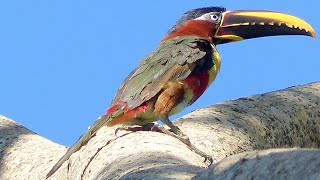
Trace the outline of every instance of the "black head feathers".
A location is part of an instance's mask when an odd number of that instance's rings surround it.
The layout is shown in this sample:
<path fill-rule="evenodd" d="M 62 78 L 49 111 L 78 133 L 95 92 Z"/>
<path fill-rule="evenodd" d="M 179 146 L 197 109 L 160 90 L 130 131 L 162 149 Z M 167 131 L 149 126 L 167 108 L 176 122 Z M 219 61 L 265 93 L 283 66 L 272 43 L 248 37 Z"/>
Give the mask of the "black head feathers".
<path fill-rule="evenodd" d="M 195 19 L 205 14 L 212 12 L 225 12 L 226 10 L 225 8 L 219 7 L 205 7 L 203 8 L 199 8 L 190 10 L 184 13 L 182 16 L 176 23 L 168 32 L 168 34 L 172 32 L 181 25 L 188 21 L 188 20 Z"/>

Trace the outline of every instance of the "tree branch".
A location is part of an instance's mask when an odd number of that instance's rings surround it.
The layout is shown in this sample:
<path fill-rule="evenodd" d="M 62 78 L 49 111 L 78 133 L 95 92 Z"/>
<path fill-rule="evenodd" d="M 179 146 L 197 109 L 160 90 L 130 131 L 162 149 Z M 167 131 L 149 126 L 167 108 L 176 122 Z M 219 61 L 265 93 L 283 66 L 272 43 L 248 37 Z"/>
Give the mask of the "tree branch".
<path fill-rule="evenodd" d="M 188 148 L 185 144 L 170 136 L 156 132 L 143 131 L 137 132 L 120 131 L 115 137 L 114 128 L 103 128 L 88 143 L 71 157 L 52 177 L 58 179 L 98 179 L 105 178 L 109 179 L 122 178 L 126 179 L 145 178 L 171 179 L 210 178 L 251 178 L 292 177 L 299 172 L 307 172 L 308 177 L 319 177 L 319 156 L 320 150 L 298 149 L 291 147 L 314 148 L 320 148 L 320 82 L 319 82 L 254 96 L 246 97 L 197 110 L 175 121 L 180 128 L 190 139 L 195 146 L 213 157 L 215 163 L 206 169 L 202 158 Z M 0 115 L 0 179 L 44 179 L 46 174 L 50 169 L 66 151 L 65 147 L 52 142 L 37 135 L 11 120 Z M 267 149 L 269 150 L 248 152 L 247 151 Z M 270 148 L 289 148 L 291 149 L 268 149 Z M 276 174 L 280 171 L 284 174 Z"/>

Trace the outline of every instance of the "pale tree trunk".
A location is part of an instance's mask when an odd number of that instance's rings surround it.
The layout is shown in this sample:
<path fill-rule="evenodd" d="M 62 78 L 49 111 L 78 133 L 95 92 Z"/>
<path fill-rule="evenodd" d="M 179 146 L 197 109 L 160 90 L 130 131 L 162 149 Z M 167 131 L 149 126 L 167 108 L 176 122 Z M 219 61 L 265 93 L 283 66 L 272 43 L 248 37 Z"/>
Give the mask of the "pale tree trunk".
<path fill-rule="evenodd" d="M 184 144 L 175 138 L 161 133 L 146 131 L 131 132 L 121 131 L 115 136 L 115 128 L 103 128 L 84 146 L 69 159 L 50 179 L 192 179 L 320 179 L 320 82 L 319 82 L 254 96 L 240 98 L 197 110 L 179 119 L 174 122 L 190 139 L 195 146 L 213 157 L 214 163 L 207 168 L 202 157 L 193 152 Z M 46 174 L 65 152 L 67 148 L 39 136 L 4 116 L 0 116 L 0 179 L 45 179 Z"/>

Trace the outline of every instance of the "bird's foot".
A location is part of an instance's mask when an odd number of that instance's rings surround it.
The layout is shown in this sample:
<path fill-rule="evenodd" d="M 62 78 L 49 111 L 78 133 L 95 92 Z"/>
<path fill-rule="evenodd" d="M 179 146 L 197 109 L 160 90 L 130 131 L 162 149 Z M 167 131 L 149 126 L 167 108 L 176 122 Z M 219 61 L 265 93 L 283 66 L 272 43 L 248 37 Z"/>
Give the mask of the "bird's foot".
<path fill-rule="evenodd" d="M 163 133 L 169 135 L 178 139 L 189 147 L 189 149 L 193 151 L 197 154 L 204 158 L 204 162 L 207 166 L 211 165 L 213 161 L 212 157 L 203 152 L 193 145 L 190 140 L 188 136 L 183 133 L 182 132 L 177 126 L 175 130 L 171 129 L 169 130 L 161 126 L 156 127 Z M 177 132 L 174 132 L 175 131 Z"/>
<path fill-rule="evenodd" d="M 197 154 L 204 158 L 204 163 L 208 166 L 212 164 L 213 160 L 211 156 L 202 151 L 192 144 L 188 136 L 187 136 L 182 133 L 181 135 L 177 135 L 177 138 L 189 147 L 189 149 L 193 151 Z"/>
<path fill-rule="evenodd" d="M 120 130 L 133 132 L 142 131 L 153 131 L 163 133 L 169 135 L 178 139 L 182 142 L 187 145 L 189 149 L 193 151 L 197 154 L 204 158 L 204 160 L 205 164 L 209 166 L 213 161 L 212 157 L 203 152 L 194 146 L 190 141 L 189 137 L 184 134 L 178 127 L 174 126 L 175 128 L 168 129 L 156 123 L 150 123 L 143 126 L 136 126 L 124 127 L 120 127 L 115 130 L 115 134 L 117 137 L 117 134 Z"/>
<path fill-rule="evenodd" d="M 161 127 L 156 123 L 148 123 L 148 124 L 141 126 L 136 126 L 138 125 L 126 127 L 119 127 L 115 130 L 115 134 L 117 137 L 117 134 L 120 130 L 125 131 L 135 132 L 140 131 L 151 131 L 162 132 L 159 128 Z"/>

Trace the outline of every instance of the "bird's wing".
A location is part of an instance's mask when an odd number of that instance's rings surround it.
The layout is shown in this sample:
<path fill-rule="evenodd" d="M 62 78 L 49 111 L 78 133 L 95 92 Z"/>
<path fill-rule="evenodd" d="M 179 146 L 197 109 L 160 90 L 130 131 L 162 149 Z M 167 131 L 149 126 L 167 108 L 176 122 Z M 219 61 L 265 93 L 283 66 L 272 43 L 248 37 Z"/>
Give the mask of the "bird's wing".
<path fill-rule="evenodd" d="M 140 62 L 138 66 L 127 78 L 121 86 L 113 101 L 113 102 L 117 101 L 126 102 L 129 109 L 133 109 L 152 98 L 160 92 L 166 82 L 177 80 L 183 80 L 194 71 L 196 71 L 204 66 L 213 66 L 212 57 L 212 49 L 209 41 L 200 38 L 195 36 L 187 36 L 185 37 L 177 37 L 162 43 L 155 51 L 147 56 Z"/>

